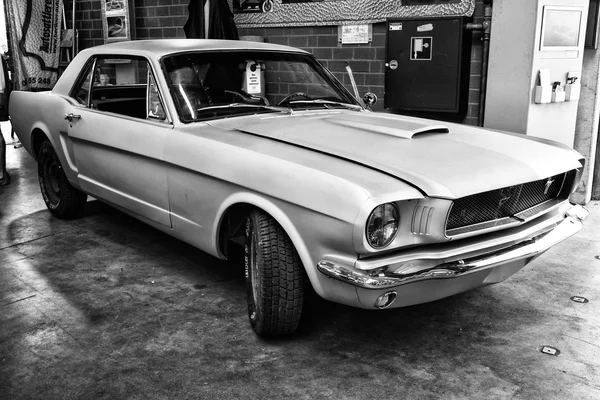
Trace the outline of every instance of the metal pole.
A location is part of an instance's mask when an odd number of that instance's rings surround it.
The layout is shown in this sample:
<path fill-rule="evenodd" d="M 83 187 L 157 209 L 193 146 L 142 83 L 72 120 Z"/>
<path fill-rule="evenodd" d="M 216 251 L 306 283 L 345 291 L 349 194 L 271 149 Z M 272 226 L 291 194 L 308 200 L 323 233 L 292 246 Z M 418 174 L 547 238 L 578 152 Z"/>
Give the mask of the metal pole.
<path fill-rule="evenodd" d="M 72 47 L 72 57 L 74 58 L 76 54 L 77 50 L 76 46 L 76 42 L 78 39 L 76 32 L 75 24 L 76 20 L 76 0 L 73 0 L 72 11 L 72 26 L 73 30 Z"/>
<path fill-rule="evenodd" d="M 485 5 L 485 12 L 483 24 L 484 25 L 483 36 L 482 68 L 481 73 L 480 97 L 479 112 L 479 125 L 484 127 L 485 107 L 487 87 L 488 66 L 489 60 L 490 38 L 492 14 L 492 7 L 491 1 Z"/>
<path fill-rule="evenodd" d="M 487 77 L 489 58 L 490 39 L 492 15 L 492 0 L 486 0 L 485 5 L 483 22 L 478 24 L 468 23 L 466 25 L 466 30 L 478 30 L 483 32 L 482 42 L 483 40 L 482 61 L 480 77 L 479 111 L 478 114 L 478 126 L 484 126 L 485 105 L 487 86 Z"/>

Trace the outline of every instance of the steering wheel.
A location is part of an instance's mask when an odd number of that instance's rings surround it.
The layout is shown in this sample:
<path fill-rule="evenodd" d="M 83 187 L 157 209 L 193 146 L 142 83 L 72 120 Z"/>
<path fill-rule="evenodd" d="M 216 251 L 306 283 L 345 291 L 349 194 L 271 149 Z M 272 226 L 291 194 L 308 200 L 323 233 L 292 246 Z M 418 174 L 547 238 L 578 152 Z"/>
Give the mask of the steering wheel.
<path fill-rule="evenodd" d="M 233 95 L 240 98 L 244 102 L 248 100 L 248 97 L 245 96 L 241 93 L 237 91 L 231 90 L 224 90 L 224 93 Z"/>
<path fill-rule="evenodd" d="M 265 105 L 269 105 L 269 101 L 263 96 L 254 96 L 249 94 L 242 90 L 240 91 L 228 90 L 224 90 L 224 93 L 234 95 L 234 96 L 239 98 L 245 103 L 255 104 L 258 103 L 260 104 L 261 102 Z"/>
<path fill-rule="evenodd" d="M 293 98 L 298 97 L 303 97 L 307 99 L 311 98 L 306 94 L 302 92 L 296 92 L 284 97 L 278 104 L 278 105 L 282 105 L 288 102 Z"/>

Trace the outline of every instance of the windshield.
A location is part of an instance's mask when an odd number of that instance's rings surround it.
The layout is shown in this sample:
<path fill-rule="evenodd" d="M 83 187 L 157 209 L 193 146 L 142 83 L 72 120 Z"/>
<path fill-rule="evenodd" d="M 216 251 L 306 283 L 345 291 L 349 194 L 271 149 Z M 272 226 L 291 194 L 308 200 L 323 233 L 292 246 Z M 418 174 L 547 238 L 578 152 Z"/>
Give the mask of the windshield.
<path fill-rule="evenodd" d="M 301 109 L 343 108 L 360 110 L 361 108 L 351 94 L 327 71 L 309 55 L 274 52 L 240 51 L 234 52 L 216 51 L 180 54 L 167 57 L 163 60 L 169 88 L 181 120 L 185 122 L 235 116 L 263 112 L 288 112 Z"/>

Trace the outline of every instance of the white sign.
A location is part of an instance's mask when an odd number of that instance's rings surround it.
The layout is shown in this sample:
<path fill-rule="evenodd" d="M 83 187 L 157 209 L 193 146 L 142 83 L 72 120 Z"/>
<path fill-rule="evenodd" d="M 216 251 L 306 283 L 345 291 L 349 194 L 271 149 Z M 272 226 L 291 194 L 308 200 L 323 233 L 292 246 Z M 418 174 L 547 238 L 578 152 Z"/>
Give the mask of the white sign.
<path fill-rule="evenodd" d="M 389 28 L 390 31 L 402 31 L 402 27 L 403 27 L 402 23 L 392 22 L 394 23 L 390 23 Z"/>
<path fill-rule="evenodd" d="M 431 31 L 434 29 L 433 24 L 429 23 L 417 27 L 417 31 L 420 32 L 426 32 Z"/>
<path fill-rule="evenodd" d="M 249 94 L 259 94 L 262 92 L 261 83 L 261 68 L 260 64 L 253 61 L 247 61 L 246 68 L 246 77 L 245 75 L 246 84 L 245 91 Z"/>
<path fill-rule="evenodd" d="M 369 25 L 345 25 L 341 27 L 341 43 L 346 44 L 369 43 Z"/>
<path fill-rule="evenodd" d="M 410 60 L 432 60 L 432 37 L 412 37 L 411 40 L 411 49 Z"/>

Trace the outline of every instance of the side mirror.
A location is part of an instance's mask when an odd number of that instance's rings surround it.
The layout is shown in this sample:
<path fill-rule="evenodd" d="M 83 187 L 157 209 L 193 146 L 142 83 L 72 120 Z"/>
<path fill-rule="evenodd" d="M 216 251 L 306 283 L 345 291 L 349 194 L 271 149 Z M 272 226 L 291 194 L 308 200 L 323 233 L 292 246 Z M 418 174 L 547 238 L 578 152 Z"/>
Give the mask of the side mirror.
<path fill-rule="evenodd" d="M 369 109 L 376 104 L 378 99 L 376 94 L 375 94 L 371 92 L 367 92 L 363 97 L 363 101 L 366 107 Z"/>

